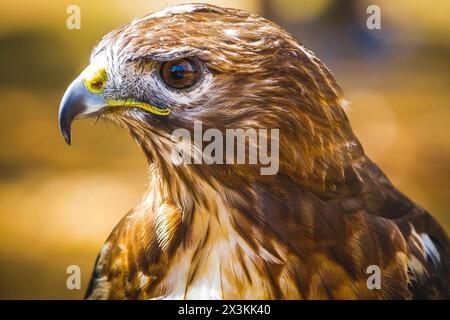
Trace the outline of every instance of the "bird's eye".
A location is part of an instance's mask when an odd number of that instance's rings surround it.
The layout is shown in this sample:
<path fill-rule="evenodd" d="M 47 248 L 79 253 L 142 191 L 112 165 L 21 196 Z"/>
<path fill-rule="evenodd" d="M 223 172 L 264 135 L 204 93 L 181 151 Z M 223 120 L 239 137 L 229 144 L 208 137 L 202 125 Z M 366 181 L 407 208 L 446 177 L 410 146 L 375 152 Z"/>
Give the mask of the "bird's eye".
<path fill-rule="evenodd" d="M 178 89 L 184 89 L 193 86 L 197 81 L 199 77 L 199 68 L 198 64 L 194 61 L 190 59 L 181 59 L 179 60 L 171 61 L 163 63 L 161 67 L 161 76 L 164 81 L 171 87 Z"/>

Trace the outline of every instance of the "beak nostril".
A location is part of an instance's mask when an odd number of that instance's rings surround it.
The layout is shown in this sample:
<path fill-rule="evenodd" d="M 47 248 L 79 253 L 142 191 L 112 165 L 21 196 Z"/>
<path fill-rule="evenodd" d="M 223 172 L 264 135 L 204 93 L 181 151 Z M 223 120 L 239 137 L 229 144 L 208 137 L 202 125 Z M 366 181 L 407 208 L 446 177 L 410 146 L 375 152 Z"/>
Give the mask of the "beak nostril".
<path fill-rule="evenodd" d="M 87 89 L 92 93 L 97 94 L 102 92 L 105 86 L 106 82 L 106 71 L 103 67 L 102 69 L 98 70 L 95 74 L 91 79 L 85 79 L 84 82 L 86 86 Z"/>
<path fill-rule="evenodd" d="M 100 92 L 102 89 L 104 85 L 105 84 L 101 81 L 97 81 L 90 84 L 90 86 L 92 91 L 96 91 Z"/>

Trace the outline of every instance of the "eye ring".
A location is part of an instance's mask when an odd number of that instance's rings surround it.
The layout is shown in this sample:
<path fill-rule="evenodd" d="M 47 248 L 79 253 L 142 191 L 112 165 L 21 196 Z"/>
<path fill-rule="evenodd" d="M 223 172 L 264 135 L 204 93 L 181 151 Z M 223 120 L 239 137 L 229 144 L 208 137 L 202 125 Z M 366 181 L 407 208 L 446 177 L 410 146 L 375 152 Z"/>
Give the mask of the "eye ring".
<path fill-rule="evenodd" d="M 176 89 L 186 89 L 196 84 L 199 79 L 200 75 L 200 66 L 195 60 L 188 58 L 183 58 L 177 60 L 164 62 L 161 66 L 160 73 L 161 77 L 166 84 L 170 87 Z"/>

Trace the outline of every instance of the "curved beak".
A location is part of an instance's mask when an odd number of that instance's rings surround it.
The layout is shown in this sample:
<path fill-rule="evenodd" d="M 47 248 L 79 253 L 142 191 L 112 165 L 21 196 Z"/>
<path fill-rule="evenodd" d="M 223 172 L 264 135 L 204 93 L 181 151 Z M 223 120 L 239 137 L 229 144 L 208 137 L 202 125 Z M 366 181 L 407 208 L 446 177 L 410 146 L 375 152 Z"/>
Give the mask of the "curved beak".
<path fill-rule="evenodd" d="M 169 108 L 159 108 L 148 103 L 128 98 L 124 99 L 105 99 L 103 94 L 107 76 L 105 68 L 96 68 L 90 64 L 70 85 L 64 95 L 60 104 L 59 113 L 58 117 L 60 130 L 67 144 L 71 145 L 71 125 L 74 120 L 80 117 L 92 114 L 106 107 L 110 108 L 115 107 L 123 107 L 138 108 L 157 115 L 166 116 L 172 112 Z"/>
<path fill-rule="evenodd" d="M 93 113 L 107 106 L 107 104 L 101 94 L 91 93 L 87 88 L 81 76 L 73 81 L 67 89 L 60 104 L 58 118 L 60 130 L 67 144 L 71 145 L 71 124 L 76 118 Z"/>

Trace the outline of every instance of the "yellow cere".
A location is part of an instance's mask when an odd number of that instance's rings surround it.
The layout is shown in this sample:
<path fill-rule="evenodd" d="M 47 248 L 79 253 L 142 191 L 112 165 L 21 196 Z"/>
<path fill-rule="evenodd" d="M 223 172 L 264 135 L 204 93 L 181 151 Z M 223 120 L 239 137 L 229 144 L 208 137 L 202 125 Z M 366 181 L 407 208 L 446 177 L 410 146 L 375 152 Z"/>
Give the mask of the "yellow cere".
<path fill-rule="evenodd" d="M 161 109 L 147 103 L 137 101 L 130 99 L 107 99 L 106 102 L 110 107 L 133 107 L 143 109 L 154 114 L 159 115 L 170 115 L 171 110 L 167 108 Z M 101 93 L 104 89 L 106 83 L 107 77 L 107 73 L 105 68 L 100 68 L 95 74 L 92 78 L 88 80 L 84 80 L 85 85 L 88 90 L 93 94 L 97 94 Z"/>
<path fill-rule="evenodd" d="M 107 77 L 107 73 L 105 68 L 100 68 L 94 75 L 91 79 L 85 79 L 84 82 L 86 87 L 91 93 L 96 94 L 101 93 L 104 89 L 106 83 Z"/>

